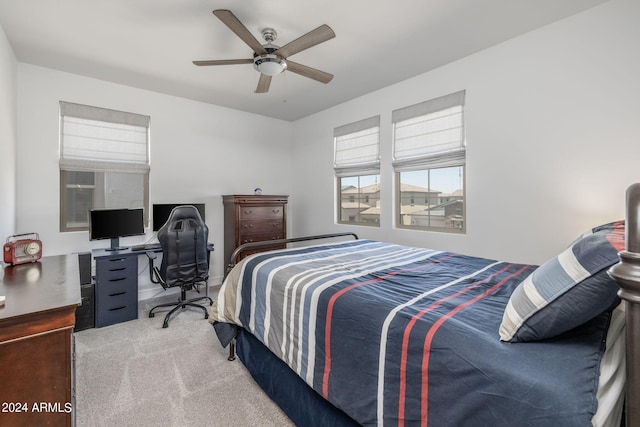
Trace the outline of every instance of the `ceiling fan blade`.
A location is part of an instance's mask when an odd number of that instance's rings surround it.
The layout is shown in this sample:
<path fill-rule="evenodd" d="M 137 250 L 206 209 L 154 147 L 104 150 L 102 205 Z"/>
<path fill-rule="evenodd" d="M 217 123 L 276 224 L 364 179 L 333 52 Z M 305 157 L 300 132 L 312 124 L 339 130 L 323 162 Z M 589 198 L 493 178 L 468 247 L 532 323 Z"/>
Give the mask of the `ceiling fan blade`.
<path fill-rule="evenodd" d="M 248 64 L 253 63 L 253 59 L 230 59 L 228 60 L 208 60 L 192 61 L 194 65 L 201 66 L 224 65 Z"/>
<path fill-rule="evenodd" d="M 255 53 L 262 55 L 267 54 L 266 50 L 262 45 L 249 31 L 241 22 L 230 10 L 219 9 L 213 11 L 213 14 L 217 16 L 220 20 L 251 48 Z"/>
<path fill-rule="evenodd" d="M 321 71 L 304 65 L 287 60 L 287 70 L 300 75 L 307 77 L 325 84 L 330 82 L 334 76 L 332 74 Z"/>
<path fill-rule="evenodd" d="M 270 85 L 272 77 L 264 74 L 260 74 L 260 76 L 257 87 L 255 91 L 255 93 L 264 93 L 268 92 Z"/>
<path fill-rule="evenodd" d="M 331 39 L 335 37 L 335 33 L 328 25 L 324 24 L 280 48 L 273 53 L 286 59 L 287 57 L 299 52 Z"/>

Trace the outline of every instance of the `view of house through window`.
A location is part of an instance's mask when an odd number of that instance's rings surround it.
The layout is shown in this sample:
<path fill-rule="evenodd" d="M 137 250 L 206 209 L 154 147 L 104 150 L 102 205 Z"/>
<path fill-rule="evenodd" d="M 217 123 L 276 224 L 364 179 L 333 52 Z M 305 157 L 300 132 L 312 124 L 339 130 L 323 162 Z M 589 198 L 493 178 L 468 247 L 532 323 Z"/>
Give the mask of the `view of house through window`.
<path fill-rule="evenodd" d="M 359 176 L 341 177 L 337 179 L 340 191 L 340 215 L 339 222 L 378 226 L 380 221 L 380 194 L 379 175 L 365 175 Z"/>
<path fill-rule="evenodd" d="M 400 184 L 399 199 L 399 226 L 437 228 L 460 230 L 464 229 L 464 170 L 463 166 L 456 166 L 413 171 L 404 171 L 398 172 L 398 180 Z"/>

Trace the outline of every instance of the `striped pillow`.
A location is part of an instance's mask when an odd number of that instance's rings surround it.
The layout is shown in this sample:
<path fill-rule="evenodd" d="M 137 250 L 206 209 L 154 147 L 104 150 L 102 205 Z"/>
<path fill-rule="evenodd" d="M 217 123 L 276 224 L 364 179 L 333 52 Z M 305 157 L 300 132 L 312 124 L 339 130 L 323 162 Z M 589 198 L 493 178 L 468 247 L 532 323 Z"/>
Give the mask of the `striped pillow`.
<path fill-rule="evenodd" d="M 619 221 L 596 227 L 577 240 L 567 249 L 554 258 L 541 265 L 517 287 L 511 296 L 504 312 L 499 331 L 501 341 L 519 342 L 532 341 L 550 338 L 570 330 L 614 307 L 620 302 L 617 293 L 619 288 L 616 282 L 608 276 L 607 271 L 609 267 L 618 262 L 618 252 L 624 249 L 624 221 Z"/>

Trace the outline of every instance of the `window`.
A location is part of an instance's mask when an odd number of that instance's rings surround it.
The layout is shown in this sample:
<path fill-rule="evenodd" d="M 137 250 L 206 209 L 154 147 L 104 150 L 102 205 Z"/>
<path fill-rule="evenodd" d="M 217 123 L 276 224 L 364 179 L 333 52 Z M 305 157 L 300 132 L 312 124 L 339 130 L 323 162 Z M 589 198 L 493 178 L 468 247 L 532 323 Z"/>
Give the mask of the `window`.
<path fill-rule="evenodd" d="M 379 128 L 380 120 L 379 115 L 334 129 L 334 141 L 335 147 L 334 168 L 337 179 L 337 217 L 339 223 L 379 226 L 380 219 L 379 152 Z"/>
<path fill-rule="evenodd" d="M 393 166 L 396 173 L 397 215 L 397 227 L 456 232 L 465 232 L 465 174 L 466 152 L 464 133 L 464 105 L 465 91 L 452 94 L 394 111 L 392 115 L 393 129 Z M 424 200 L 424 204 L 415 204 L 415 200 Z"/>
<path fill-rule="evenodd" d="M 60 102 L 61 127 L 60 148 L 60 231 L 79 231 L 88 229 L 88 210 L 95 208 L 145 208 L 145 223 L 148 223 L 148 208 L 149 146 L 149 117 L 141 115 L 64 102 Z"/>
<path fill-rule="evenodd" d="M 339 223 L 344 223 L 379 226 L 380 217 L 380 210 L 379 206 L 380 194 L 378 181 L 380 175 L 361 175 L 345 177 L 338 177 L 339 195 L 338 199 L 339 203 Z"/>

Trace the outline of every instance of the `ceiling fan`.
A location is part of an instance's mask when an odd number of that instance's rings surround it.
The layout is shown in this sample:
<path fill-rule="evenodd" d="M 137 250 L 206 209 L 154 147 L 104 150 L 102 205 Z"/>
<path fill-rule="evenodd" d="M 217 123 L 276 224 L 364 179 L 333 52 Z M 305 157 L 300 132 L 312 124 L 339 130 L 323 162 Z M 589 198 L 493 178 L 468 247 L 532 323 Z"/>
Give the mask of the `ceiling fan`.
<path fill-rule="evenodd" d="M 247 64 L 253 63 L 254 68 L 261 73 L 255 93 L 268 93 L 272 77 L 286 70 L 326 84 L 332 79 L 334 75 L 288 60 L 288 57 L 335 37 L 333 30 L 328 25 L 322 25 L 280 48 L 272 43 L 277 37 L 276 31 L 271 28 L 262 29 L 262 35 L 267 44 L 262 45 L 230 10 L 220 9 L 212 12 L 216 16 L 253 50 L 254 54 L 252 59 L 211 60 L 192 61 L 196 65 L 201 66 Z"/>

